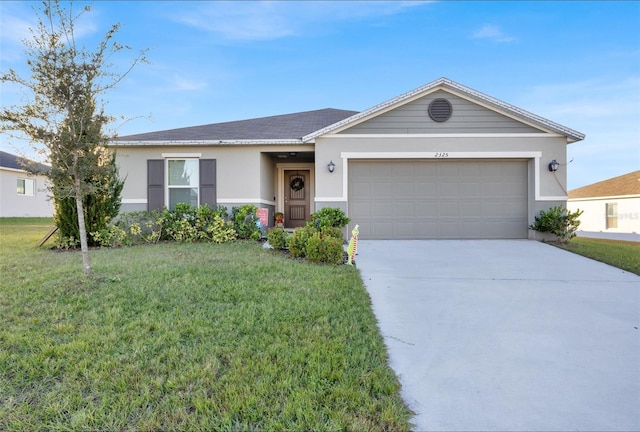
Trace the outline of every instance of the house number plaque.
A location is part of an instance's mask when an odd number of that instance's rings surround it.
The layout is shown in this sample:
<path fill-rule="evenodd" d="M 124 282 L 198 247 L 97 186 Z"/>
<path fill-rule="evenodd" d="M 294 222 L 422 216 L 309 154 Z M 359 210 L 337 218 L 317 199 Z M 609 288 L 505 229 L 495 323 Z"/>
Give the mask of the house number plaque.
<path fill-rule="evenodd" d="M 444 152 L 436 152 L 434 155 L 435 158 L 447 158 L 449 157 L 448 153 Z"/>

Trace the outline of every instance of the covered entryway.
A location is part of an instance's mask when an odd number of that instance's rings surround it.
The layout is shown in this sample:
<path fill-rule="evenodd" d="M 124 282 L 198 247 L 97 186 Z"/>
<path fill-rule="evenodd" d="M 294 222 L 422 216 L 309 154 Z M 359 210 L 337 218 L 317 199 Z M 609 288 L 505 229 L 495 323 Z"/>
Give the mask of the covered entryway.
<path fill-rule="evenodd" d="M 361 237 L 371 239 L 509 239 L 528 238 L 528 161 L 520 159 L 496 160 L 438 160 L 349 160 L 348 182 L 349 216 L 354 224 L 359 224 Z"/>
<path fill-rule="evenodd" d="M 304 226 L 310 213 L 310 193 L 309 182 L 310 170 L 284 170 L 284 176 L 285 180 L 284 185 L 284 223 L 286 228 L 295 228 Z"/>

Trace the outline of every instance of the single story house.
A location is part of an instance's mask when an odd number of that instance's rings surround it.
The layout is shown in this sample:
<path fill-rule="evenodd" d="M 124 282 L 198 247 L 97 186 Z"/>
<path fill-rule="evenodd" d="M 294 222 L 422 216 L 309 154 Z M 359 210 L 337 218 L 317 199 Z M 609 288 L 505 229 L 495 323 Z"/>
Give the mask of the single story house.
<path fill-rule="evenodd" d="M 351 219 L 351 226 L 358 224 L 361 239 L 449 239 L 534 238 L 527 228 L 539 211 L 566 202 L 566 145 L 584 139 L 583 134 L 445 78 L 441 78 L 361 112 L 327 109 L 124 136 L 113 142 L 121 175 L 126 181 L 123 192 L 122 211 L 149 210 L 172 207 L 178 202 L 232 207 L 248 203 L 267 209 L 271 226 L 274 212 L 284 212 L 285 227 L 302 226 L 314 211 L 326 207 L 340 207 Z"/>
<path fill-rule="evenodd" d="M 49 167 L 0 150 L 0 217 L 52 217 L 54 213 L 53 204 L 49 197 L 48 180 L 45 175 L 32 175 L 24 167 L 35 164 L 39 171 L 46 171 Z"/>
<path fill-rule="evenodd" d="M 625 239 L 640 241 L 640 170 L 619 176 L 568 191 L 568 197 L 567 208 L 572 211 L 580 210 L 584 211 L 580 218 L 581 223 L 579 228 L 578 235 L 596 237 L 624 238 L 619 234 L 626 234 Z"/>

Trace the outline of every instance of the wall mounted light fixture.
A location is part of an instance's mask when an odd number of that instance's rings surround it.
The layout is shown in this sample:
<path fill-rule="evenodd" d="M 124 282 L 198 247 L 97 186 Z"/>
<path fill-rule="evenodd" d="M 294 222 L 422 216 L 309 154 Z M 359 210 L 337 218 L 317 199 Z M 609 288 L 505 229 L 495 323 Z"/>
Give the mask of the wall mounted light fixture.
<path fill-rule="evenodd" d="M 558 169 L 560 164 L 554 159 L 553 161 L 549 163 L 548 168 L 550 172 L 556 172 Z"/>
<path fill-rule="evenodd" d="M 329 172 L 332 173 L 333 173 L 335 169 L 335 165 L 332 160 L 331 160 L 327 166 Z"/>

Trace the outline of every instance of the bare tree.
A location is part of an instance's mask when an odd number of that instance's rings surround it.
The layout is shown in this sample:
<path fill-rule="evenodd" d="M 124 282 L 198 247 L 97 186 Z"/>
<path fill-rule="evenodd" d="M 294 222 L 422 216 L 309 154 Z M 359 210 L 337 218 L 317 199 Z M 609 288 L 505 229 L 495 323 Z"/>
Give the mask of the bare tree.
<path fill-rule="evenodd" d="M 18 85 L 27 91 L 30 100 L 21 106 L 2 107 L 0 114 L 0 131 L 18 131 L 27 136 L 35 150 L 44 146 L 52 166 L 49 174 L 55 198 L 74 198 L 76 203 L 84 272 L 87 276 L 91 273 L 85 223 L 84 197 L 96 191 L 96 182 L 87 181 L 100 175 L 104 168 L 105 148 L 113 136 L 107 135 L 103 128 L 114 119 L 105 114 L 104 107 L 98 97 L 114 87 L 140 62 L 146 60 L 144 50 L 135 56 L 126 70 L 121 73 L 112 73 L 111 56 L 131 48 L 115 41 L 114 38 L 119 29 L 119 24 L 112 25 L 94 50 L 77 46 L 74 34 L 74 25 L 82 14 L 91 10 L 87 5 L 78 14 L 74 14 L 72 2 L 67 9 L 60 5 L 60 0 L 44 0 L 39 9 L 34 9 L 38 17 L 37 27 L 31 29 L 31 38 L 23 40 L 31 73 L 29 77 L 19 76 L 13 69 L 0 73 L 0 81 Z"/>

